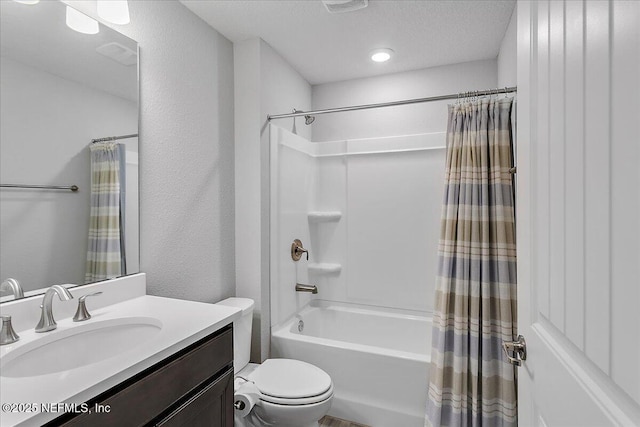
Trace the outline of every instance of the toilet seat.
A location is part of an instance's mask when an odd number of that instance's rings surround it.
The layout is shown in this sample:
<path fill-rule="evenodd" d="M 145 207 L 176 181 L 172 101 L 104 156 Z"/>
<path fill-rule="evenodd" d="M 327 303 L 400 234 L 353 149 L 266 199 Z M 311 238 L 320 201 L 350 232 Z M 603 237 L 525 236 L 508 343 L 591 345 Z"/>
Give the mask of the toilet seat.
<path fill-rule="evenodd" d="M 279 405 L 299 406 L 310 405 L 320 403 L 332 397 L 333 395 L 333 385 L 331 385 L 329 389 L 325 392 L 319 395 L 302 398 L 295 399 L 287 398 L 281 398 L 273 396 L 267 395 L 261 393 L 260 399 L 263 401 L 274 404 Z"/>
<path fill-rule="evenodd" d="M 260 399 L 270 403 L 281 405 L 309 405 L 324 401 L 333 395 L 333 386 L 330 376 L 318 367 L 302 361 L 289 359 L 267 359 L 252 372 L 248 375 L 247 379 L 253 382 L 260 393 Z"/>

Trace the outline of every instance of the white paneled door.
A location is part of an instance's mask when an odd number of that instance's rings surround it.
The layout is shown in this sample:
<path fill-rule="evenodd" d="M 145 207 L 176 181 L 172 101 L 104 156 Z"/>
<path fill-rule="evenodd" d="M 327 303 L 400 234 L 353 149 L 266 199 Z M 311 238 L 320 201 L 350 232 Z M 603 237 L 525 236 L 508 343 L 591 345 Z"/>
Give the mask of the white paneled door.
<path fill-rule="evenodd" d="M 518 2 L 517 204 L 518 254 L 518 330 L 526 339 L 527 355 L 518 371 L 520 426 L 640 426 L 640 1 L 541 0 Z"/>

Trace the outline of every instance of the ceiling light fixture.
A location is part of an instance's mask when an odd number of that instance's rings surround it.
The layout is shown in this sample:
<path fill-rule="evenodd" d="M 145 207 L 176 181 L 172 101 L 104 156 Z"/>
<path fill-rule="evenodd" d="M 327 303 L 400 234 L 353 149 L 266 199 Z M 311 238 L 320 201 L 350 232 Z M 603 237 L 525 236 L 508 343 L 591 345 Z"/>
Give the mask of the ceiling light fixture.
<path fill-rule="evenodd" d="M 66 25 L 70 28 L 78 32 L 86 34 L 95 34 L 99 32 L 99 26 L 97 21 L 67 5 L 66 10 Z"/>
<path fill-rule="evenodd" d="M 28 5 L 34 5 L 38 3 L 39 3 L 40 0 L 14 0 L 14 2 L 15 2 Z"/>
<path fill-rule="evenodd" d="M 97 14 L 103 19 L 111 23 L 121 25 L 128 24 L 130 21 L 129 9 L 127 0 L 97 0 Z"/>
<path fill-rule="evenodd" d="M 384 48 L 379 48 L 381 49 L 376 49 L 372 51 L 371 50 L 370 56 L 371 60 L 375 62 L 385 62 L 389 60 L 392 56 L 394 52 L 392 49 Z"/>

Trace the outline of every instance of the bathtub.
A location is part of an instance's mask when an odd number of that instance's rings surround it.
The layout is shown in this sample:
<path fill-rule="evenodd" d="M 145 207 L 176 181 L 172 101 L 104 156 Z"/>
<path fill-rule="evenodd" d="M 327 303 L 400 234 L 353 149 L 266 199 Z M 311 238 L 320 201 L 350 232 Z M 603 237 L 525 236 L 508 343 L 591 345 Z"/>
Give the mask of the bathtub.
<path fill-rule="evenodd" d="M 327 372 L 333 380 L 335 393 L 330 415 L 375 427 L 423 427 L 427 394 L 431 339 L 431 316 L 425 312 L 408 311 L 318 300 L 313 300 L 290 319 L 272 329 L 272 357 L 278 357 L 298 359 L 314 364 Z"/>

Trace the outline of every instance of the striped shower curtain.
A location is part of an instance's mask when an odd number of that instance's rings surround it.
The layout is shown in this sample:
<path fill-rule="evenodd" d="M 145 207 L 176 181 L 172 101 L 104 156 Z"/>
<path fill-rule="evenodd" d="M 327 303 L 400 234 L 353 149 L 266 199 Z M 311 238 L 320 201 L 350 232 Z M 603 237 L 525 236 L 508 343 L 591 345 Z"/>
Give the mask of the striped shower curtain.
<path fill-rule="evenodd" d="M 513 166 L 511 120 L 512 99 L 486 99 L 478 101 L 449 106 L 444 200 L 442 211 L 438 274 L 436 284 L 431 363 L 425 426 L 517 426 L 516 372 L 514 366 L 508 363 L 501 347 L 501 342 L 513 340 L 516 334 L 516 256 L 513 182 L 509 169 Z"/>
<path fill-rule="evenodd" d="M 90 218 L 88 238 L 88 244 L 85 279 L 86 283 L 107 279 L 120 276 L 124 273 L 123 219 L 121 213 L 121 146 L 113 142 L 103 142 L 90 144 L 91 162 L 91 175 Z"/>

